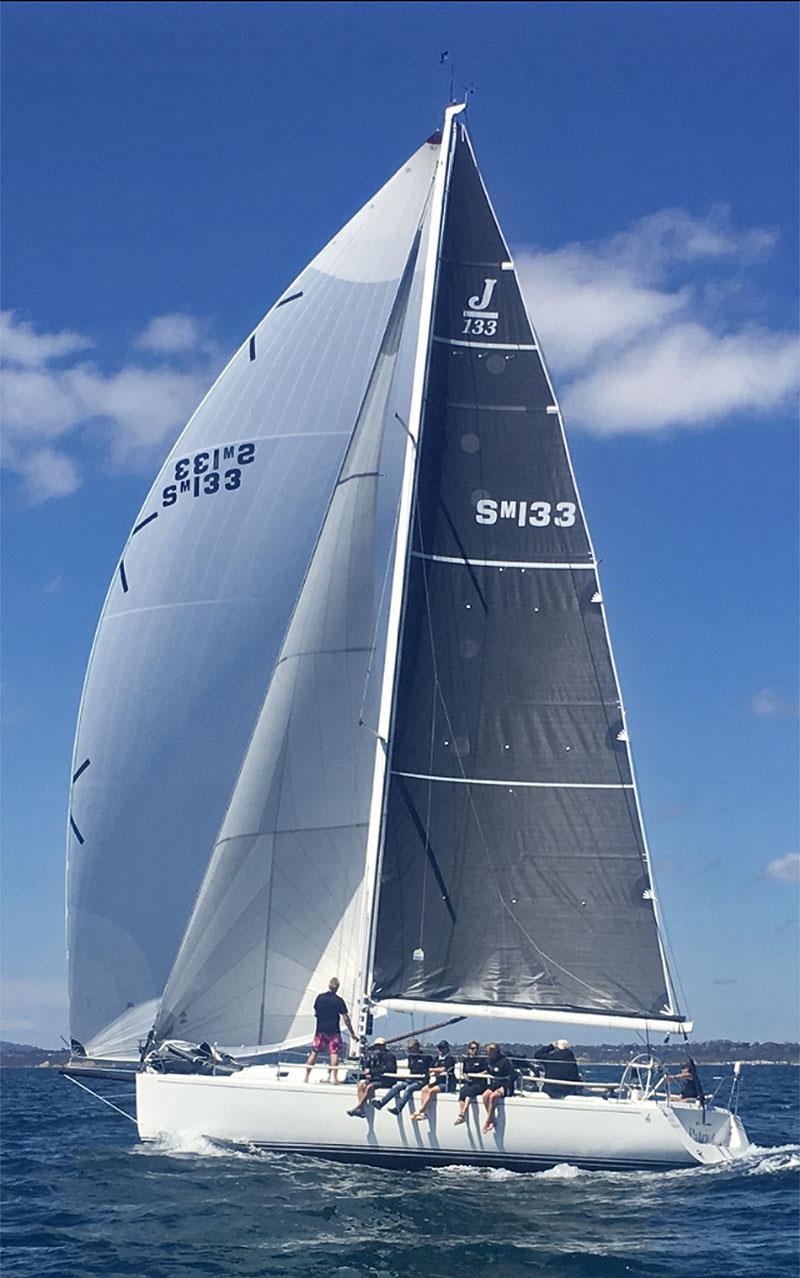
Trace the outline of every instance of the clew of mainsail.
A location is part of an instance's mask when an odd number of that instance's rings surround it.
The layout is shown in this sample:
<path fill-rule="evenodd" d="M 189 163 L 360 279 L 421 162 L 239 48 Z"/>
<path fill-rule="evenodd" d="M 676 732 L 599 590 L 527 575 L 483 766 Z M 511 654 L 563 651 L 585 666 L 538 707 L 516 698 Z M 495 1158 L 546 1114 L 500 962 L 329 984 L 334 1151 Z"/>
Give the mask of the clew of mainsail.
<path fill-rule="evenodd" d="M 386 362 L 385 336 L 430 194 L 439 148 L 426 143 L 303 271 L 243 344 L 195 413 L 162 468 L 131 532 L 104 604 L 87 671 L 76 736 L 67 851 L 67 908 L 71 1033 L 92 1055 L 133 1056 L 164 989 L 248 748 L 365 394 L 378 365 Z M 326 892 L 318 882 L 301 889 L 324 904 Z M 379 498 L 376 516 L 386 524 L 389 501 Z M 337 836 L 330 835 L 326 855 L 337 856 Z M 359 891 L 356 874 L 346 880 L 352 896 Z M 283 695 L 292 695 L 283 673 Z"/>

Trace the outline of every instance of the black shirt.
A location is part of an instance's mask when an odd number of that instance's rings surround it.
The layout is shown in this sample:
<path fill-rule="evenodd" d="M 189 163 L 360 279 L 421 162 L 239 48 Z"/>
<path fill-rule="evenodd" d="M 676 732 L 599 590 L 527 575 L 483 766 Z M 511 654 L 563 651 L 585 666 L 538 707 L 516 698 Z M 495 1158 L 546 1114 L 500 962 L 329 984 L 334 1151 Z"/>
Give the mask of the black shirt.
<path fill-rule="evenodd" d="M 423 1076 L 426 1082 L 432 1065 L 432 1057 L 427 1054 L 410 1054 L 408 1058 L 409 1071 L 413 1075 L 418 1075 Z"/>
<path fill-rule="evenodd" d="M 545 1062 L 545 1076 L 550 1079 L 576 1082 L 581 1081 L 581 1078 L 576 1059 L 571 1049 L 559 1049 L 552 1045 L 538 1049 L 533 1058 Z"/>
<path fill-rule="evenodd" d="M 513 1068 L 510 1061 L 501 1054 L 487 1061 L 487 1071 L 490 1075 L 489 1086 L 494 1085 L 494 1091 L 499 1085 L 503 1087 L 507 1095 L 511 1094 L 513 1087 Z"/>
<path fill-rule="evenodd" d="M 433 1082 L 448 1092 L 455 1089 L 455 1057 L 448 1053 L 443 1055 L 438 1055 L 432 1066 L 434 1073 Z"/>
<path fill-rule="evenodd" d="M 463 1058 L 462 1066 L 464 1075 L 473 1075 L 477 1073 L 485 1073 L 487 1070 L 487 1062 L 485 1058 L 478 1056 L 472 1056 L 468 1055 Z"/>
<path fill-rule="evenodd" d="M 364 1071 L 368 1071 L 372 1082 L 386 1084 L 396 1082 L 394 1078 L 386 1080 L 385 1075 L 395 1073 L 397 1068 L 395 1054 L 384 1048 L 378 1047 L 367 1050 L 364 1062 Z"/>
<path fill-rule="evenodd" d="M 340 1031 L 340 1015 L 348 1015 L 348 1009 L 343 999 L 331 990 L 317 996 L 313 1006 L 316 1017 L 316 1032 L 330 1035 L 338 1035 Z"/>

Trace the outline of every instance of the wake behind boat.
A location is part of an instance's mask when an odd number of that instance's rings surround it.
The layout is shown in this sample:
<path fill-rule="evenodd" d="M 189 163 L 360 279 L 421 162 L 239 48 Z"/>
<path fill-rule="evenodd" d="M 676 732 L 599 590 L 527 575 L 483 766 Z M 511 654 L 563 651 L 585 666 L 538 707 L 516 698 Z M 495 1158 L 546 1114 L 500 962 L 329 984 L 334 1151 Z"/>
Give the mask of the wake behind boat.
<path fill-rule="evenodd" d="M 237 1059 L 288 1051 L 312 1040 L 311 1000 L 335 970 L 364 1037 L 385 1011 L 486 1019 L 500 1039 L 504 1019 L 689 1034 L 670 980 L 598 573 L 552 385 L 463 122 L 463 106 L 452 106 L 435 134 L 300 274 L 233 358 L 170 453 L 127 542 L 97 629 L 78 724 L 69 833 L 69 940 L 73 1039 L 90 1057 L 131 1058 L 149 1032 L 147 1063 L 137 1077 L 137 1117 L 143 1139 L 171 1132 L 382 1163 L 459 1162 L 539 1169 L 563 1161 L 591 1167 L 674 1167 L 728 1160 L 747 1149 L 745 1130 L 728 1109 L 670 1098 L 652 1061 L 629 1072 L 612 1094 L 582 1092 L 552 1100 L 530 1079 L 501 1103 L 494 1132 L 455 1122 L 454 1097 L 438 1094 L 424 1123 L 369 1108 L 366 1123 L 347 1116 L 353 1088 L 304 1081 L 290 1065 L 234 1067 Z M 156 1066 L 164 1043 L 217 1043 L 235 1062 L 226 1072 L 165 1072 Z"/>

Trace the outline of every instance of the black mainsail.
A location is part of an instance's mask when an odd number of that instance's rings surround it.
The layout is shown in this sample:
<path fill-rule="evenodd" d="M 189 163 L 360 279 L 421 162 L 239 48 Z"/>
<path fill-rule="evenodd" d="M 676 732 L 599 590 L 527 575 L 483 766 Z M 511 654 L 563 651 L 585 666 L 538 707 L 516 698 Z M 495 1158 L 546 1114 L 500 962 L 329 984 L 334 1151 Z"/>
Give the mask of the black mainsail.
<path fill-rule="evenodd" d="M 385 789 L 371 997 L 395 1010 L 446 1004 L 455 1010 L 578 1021 L 680 1023 L 670 991 L 618 684 L 610 649 L 594 557 L 575 484 L 559 413 L 509 254 L 483 186 L 465 128 L 459 122 L 452 131 L 427 372 L 403 585 L 402 616 Z"/>

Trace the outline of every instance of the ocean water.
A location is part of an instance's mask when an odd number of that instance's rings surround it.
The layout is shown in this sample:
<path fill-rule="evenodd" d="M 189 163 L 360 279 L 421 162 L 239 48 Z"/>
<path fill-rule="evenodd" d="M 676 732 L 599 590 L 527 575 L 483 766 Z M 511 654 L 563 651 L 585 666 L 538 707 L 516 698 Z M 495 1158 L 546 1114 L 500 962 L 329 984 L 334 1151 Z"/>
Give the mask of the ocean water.
<path fill-rule="evenodd" d="M 745 1067 L 740 1114 L 757 1149 L 736 1167 L 659 1172 L 583 1172 L 566 1165 L 536 1174 L 464 1168 L 392 1172 L 285 1155 L 225 1151 L 206 1141 L 141 1145 L 134 1126 L 51 1070 L 2 1070 L 3 1245 L 2 1274 L 49 1278 L 132 1275 L 160 1278 L 269 1275 L 310 1278 L 513 1278 L 525 1274 L 562 1278 L 740 1278 L 796 1278 L 798 1267 L 798 1083 L 800 1071 L 790 1067 Z M 129 1083 L 94 1082 L 90 1085 L 133 1113 L 133 1094 Z"/>

